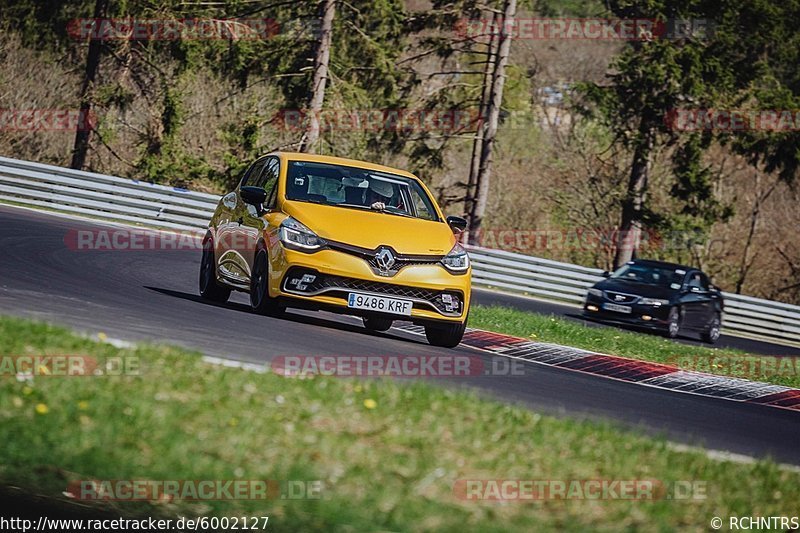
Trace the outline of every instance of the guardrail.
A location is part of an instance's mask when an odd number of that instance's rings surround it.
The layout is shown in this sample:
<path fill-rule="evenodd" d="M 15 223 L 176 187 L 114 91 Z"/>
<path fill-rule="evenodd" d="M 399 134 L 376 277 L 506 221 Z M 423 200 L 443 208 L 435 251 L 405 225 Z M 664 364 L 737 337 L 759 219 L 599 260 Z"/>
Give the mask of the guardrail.
<path fill-rule="evenodd" d="M 26 205 L 109 220 L 121 221 L 176 229 L 205 228 L 218 200 L 218 196 L 100 174 L 78 171 L 50 165 L 0 157 L 0 199 Z M 601 279 L 601 270 L 493 249 L 468 247 L 473 263 L 473 284 L 480 285 L 580 305 L 587 289 Z M 800 306 L 723 292 L 725 303 L 723 326 L 725 330 L 769 339 L 800 343 Z"/>
<path fill-rule="evenodd" d="M 137 223 L 156 224 L 162 227 L 175 229 L 196 228 L 205 228 L 218 200 L 218 196 L 128 179 L 1 157 L 0 158 L 0 198 L 6 198 L 18 203 L 100 218 Z"/>

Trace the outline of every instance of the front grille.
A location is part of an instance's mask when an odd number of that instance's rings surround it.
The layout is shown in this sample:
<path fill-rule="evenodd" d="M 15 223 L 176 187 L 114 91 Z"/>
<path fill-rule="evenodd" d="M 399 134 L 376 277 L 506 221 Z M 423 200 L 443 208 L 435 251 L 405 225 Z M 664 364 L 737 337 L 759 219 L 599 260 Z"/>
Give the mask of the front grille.
<path fill-rule="evenodd" d="M 434 265 L 439 263 L 441 259 L 438 257 L 433 259 L 411 258 L 401 256 L 396 258 L 395 266 L 389 271 L 395 273 L 403 267 L 417 265 Z M 379 271 L 380 268 L 375 257 L 371 257 L 367 262 L 374 271 Z"/>
<path fill-rule="evenodd" d="M 423 255 L 401 254 L 396 252 L 388 246 L 380 246 L 375 249 L 369 249 L 343 243 L 332 241 L 328 241 L 328 248 L 359 257 L 365 260 L 376 275 L 390 277 L 395 275 L 403 268 L 408 266 L 423 265 L 434 265 L 439 263 L 444 256 L 440 255 Z M 381 248 L 388 248 L 392 250 L 395 261 L 394 265 L 390 268 L 386 270 L 381 269 L 377 261 L 376 255 Z"/>
<path fill-rule="evenodd" d="M 605 291 L 605 297 L 610 301 L 616 303 L 625 304 L 632 303 L 639 299 L 639 297 L 634 295 L 627 294 L 609 291 Z"/>
<path fill-rule="evenodd" d="M 461 316 L 463 306 L 463 294 L 459 291 L 441 291 L 359 279 L 323 274 L 307 269 L 293 268 L 285 277 L 283 286 L 286 292 L 310 295 L 325 293 L 327 295 L 335 295 L 346 299 L 348 291 L 364 292 L 414 300 L 414 308 L 432 308 L 436 311 L 446 316 Z M 305 283 L 302 290 L 290 286 L 290 280 L 302 277 L 304 273 L 316 276 L 313 282 Z M 443 294 L 458 297 L 459 305 L 456 311 L 448 310 L 447 306 L 443 300 Z"/>

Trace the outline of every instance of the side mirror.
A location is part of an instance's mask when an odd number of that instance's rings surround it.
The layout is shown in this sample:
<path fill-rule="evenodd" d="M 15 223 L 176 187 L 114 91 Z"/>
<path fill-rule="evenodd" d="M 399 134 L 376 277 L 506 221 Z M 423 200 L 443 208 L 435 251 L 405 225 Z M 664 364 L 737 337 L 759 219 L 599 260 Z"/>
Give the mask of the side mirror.
<path fill-rule="evenodd" d="M 610 273 L 609 271 L 604 271 L 603 270 L 602 277 L 607 278 L 609 278 L 611 274 Z"/>
<path fill-rule="evenodd" d="M 267 194 L 263 188 L 250 186 L 245 186 L 240 188 L 240 195 L 243 201 L 258 208 L 260 212 L 263 209 L 263 204 L 266 200 Z"/>
<path fill-rule="evenodd" d="M 458 234 L 464 232 L 467 227 L 467 222 L 464 218 L 456 216 L 450 216 L 446 217 L 446 223 L 450 226 L 454 233 Z"/>

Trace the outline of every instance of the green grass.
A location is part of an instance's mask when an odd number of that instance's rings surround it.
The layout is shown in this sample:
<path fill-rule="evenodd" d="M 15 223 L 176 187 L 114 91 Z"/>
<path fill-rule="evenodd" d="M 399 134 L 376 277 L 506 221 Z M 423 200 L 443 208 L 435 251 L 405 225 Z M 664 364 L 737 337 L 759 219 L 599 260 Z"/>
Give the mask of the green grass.
<path fill-rule="evenodd" d="M 18 319 L 0 318 L 0 354 L 84 354 L 99 360 L 117 356 L 140 362 L 140 376 L 37 377 L 31 382 L 0 376 L 0 484 L 17 486 L 61 501 L 68 482 L 79 479 L 222 480 L 233 479 L 322 480 L 321 500 L 222 501 L 114 504 L 111 509 L 124 515 L 270 516 L 269 530 L 396 531 L 537 531 L 706 530 L 712 516 L 745 515 L 793 515 L 800 496 L 800 474 L 782 470 L 772 462 L 737 464 L 711 461 L 703 453 L 673 451 L 666 442 L 604 423 L 558 419 L 470 394 L 421 382 L 324 378 L 293 379 L 209 365 L 194 352 L 148 345 L 123 350 L 77 337 L 66 330 Z M 609 501 L 559 500 L 503 504 L 460 499 L 451 489 L 458 479 L 650 479 L 706 483 L 706 500 Z"/>
<path fill-rule="evenodd" d="M 576 321 L 497 306 L 490 307 L 475 305 L 470 308 L 469 326 L 476 328 L 507 334 L 540 342 L 560 344 L 602 353 L 655 362 L 671 364 L 689 370 L 693 370 L 795 387 L 800 387 L 800 369 L 796 358 L 791 357 L 782 359 L 749 355 L 740 350 L 712 348 L 682 344 L 654 334 L 640 333 L 605 327 L 587 327 Z"/>

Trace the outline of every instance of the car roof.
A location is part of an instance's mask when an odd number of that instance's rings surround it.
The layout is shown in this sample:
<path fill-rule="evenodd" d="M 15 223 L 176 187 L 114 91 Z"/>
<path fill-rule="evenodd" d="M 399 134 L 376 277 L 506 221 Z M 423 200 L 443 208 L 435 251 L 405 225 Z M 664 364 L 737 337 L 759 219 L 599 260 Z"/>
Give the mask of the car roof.
<path fill-rule="evenodd" d="M 685 265 L 669 262 L 655 260 L 641 259 L 636 259 L 632 261 L 633 263 L 648 266 L 656 267 L 674 269 L 672 270 L 681 269 L 686 271 L 690 271 L 699 270 L 697 268 Z"/>
<path fill-rule="evenodd" d="M 419 180 L 416 176 L 404 170 L 364 161 L 339 157 L 313 154 L 294 152 L 289 152 L 279 151 L 266 155 L 278 155 L 287 160 L 313 162 L 341 165 L 343 166 L 356 167 L 374 171 L 390 173 Z"/>

